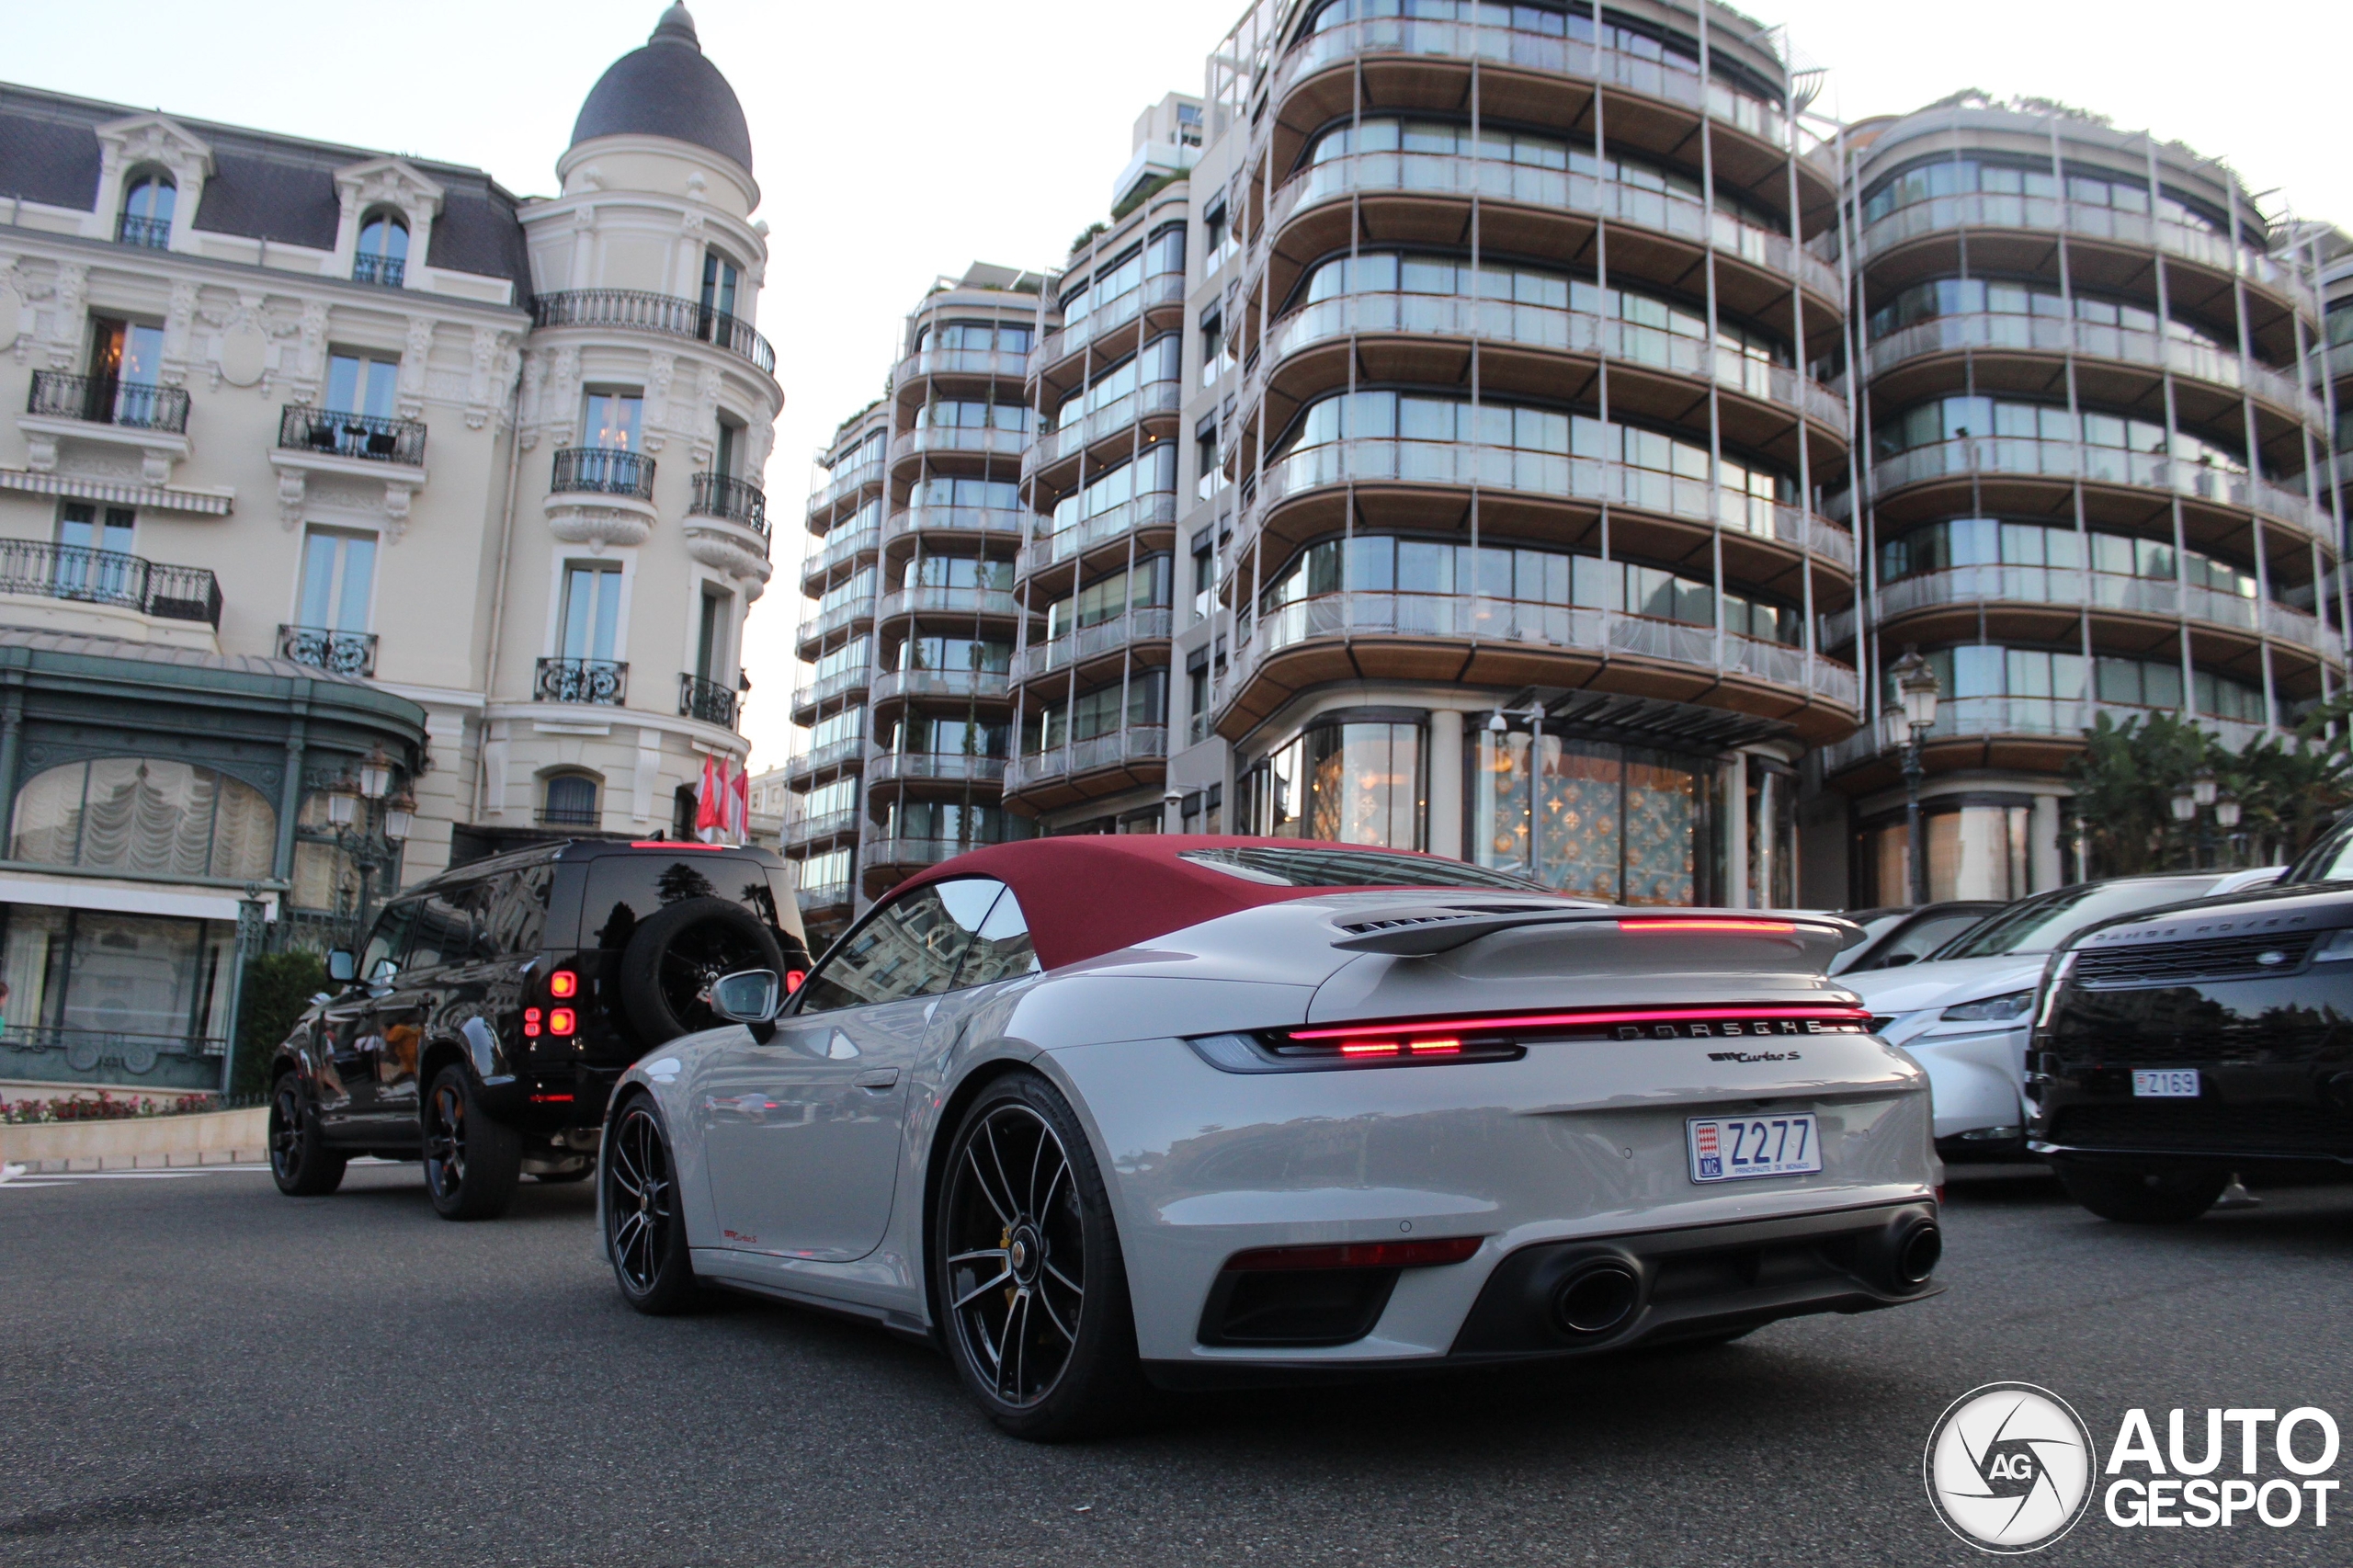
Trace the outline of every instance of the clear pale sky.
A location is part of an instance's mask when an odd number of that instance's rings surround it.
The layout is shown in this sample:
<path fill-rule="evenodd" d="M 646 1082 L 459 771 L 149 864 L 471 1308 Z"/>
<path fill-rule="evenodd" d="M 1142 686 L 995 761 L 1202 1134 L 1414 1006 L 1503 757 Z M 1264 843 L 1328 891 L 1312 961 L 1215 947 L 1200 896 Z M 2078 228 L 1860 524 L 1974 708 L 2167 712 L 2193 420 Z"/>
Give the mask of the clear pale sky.
<path fill-rule="evenodd" d="M 778 532 L 778 575 L 746 632 L 746 662 L 758 688 L 746 712 L 756 768 L 780 765 L 789 750 L 796 565 L 809 455 L 840 419 L 879 393 L 903 317 L 935 276 L 978 259 L 1041 268 L 1060 261 L 1073 234 L 1103 214 L 1138 111 L 1170 90 L 1200 92 L 1203 59 L 1242 11 L 1238 0 L 888 0 L 820 6 L 801 0 L 689 0 L 705 49 L 733 83 L 748 115 L 773 247 L 759 324 L 776 345 L 787 404 L 767 480 Z M 0 78 L 126 104 L 483 167 L 517 194 L 547 193 L 580 102 L 604 67 L 649 34 L 666 0 L 413 0 L 395 7 L 240 0 L 128 0 L 41 6 L 17 0 L 1 22 Z M 1787 23 L 1800 50 L 1832 71 L 1821 106 L 1852 118 L 1906 110 L 1965 86 L 2061 99 L 2230 160 L 2272 209 L 2353 224 L 2353 161 L 2345 145 L 2345 60 L 2353 51 L 2353 12 L 2343 0 L 2279 0 L 2259 6 L 1990 0 L 1958 6 L 1888 0 L 1743 0 L 1762 24 Z"/>

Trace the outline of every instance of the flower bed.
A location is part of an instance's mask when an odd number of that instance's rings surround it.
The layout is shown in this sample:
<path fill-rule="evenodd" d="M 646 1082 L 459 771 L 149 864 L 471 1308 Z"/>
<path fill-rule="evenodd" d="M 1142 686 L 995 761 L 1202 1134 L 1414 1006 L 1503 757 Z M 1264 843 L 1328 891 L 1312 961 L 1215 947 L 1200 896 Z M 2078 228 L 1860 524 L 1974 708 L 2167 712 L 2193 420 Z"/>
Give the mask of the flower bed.
<path fill-rule="evenodd" d="M 220 1096 L 203 1093 L 185 1094 L 168 1099 L 139 1098 L 117 1099 L 107 1090 L 99 1090 L 95 1098 L 86 1096 L 9 1101 L 0 1098 L 0 1124 L 17 1125 L 108 1120 L 209 1113 L 222 1108 Z"/>

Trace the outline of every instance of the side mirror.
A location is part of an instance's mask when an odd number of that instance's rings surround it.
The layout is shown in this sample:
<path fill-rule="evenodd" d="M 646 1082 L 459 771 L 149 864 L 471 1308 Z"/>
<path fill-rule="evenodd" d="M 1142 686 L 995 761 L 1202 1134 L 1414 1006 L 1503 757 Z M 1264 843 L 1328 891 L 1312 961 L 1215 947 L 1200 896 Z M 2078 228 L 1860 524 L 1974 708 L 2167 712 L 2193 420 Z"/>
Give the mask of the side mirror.
<path fill-rule="evenodd" d="M 338 949 L 330 951 L 326 958 L 327 973 L 330 980 L 342 984 L 348 984 L 358 976 L 357 956 L 348 950 Z"/>
<path fill-rule="evenodd" d="M 712 984 L 710 994 L 712 1010 L 726 1021 L 756 1026 L 772 1024 L 781 1008 L 786 994 L 778 973 L 763 969 L 729 974 Z"/>

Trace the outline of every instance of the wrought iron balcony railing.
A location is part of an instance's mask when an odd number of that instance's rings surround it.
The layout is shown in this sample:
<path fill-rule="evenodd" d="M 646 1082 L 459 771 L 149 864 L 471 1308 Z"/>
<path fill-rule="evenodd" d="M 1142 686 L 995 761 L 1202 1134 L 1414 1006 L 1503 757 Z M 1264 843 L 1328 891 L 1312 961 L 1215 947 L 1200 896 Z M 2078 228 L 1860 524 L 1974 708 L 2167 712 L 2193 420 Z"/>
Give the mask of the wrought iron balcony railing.
<path fill-rule="evenodd" d="M 35 370 L 27 410 L 29 415 L 182 435 L 186 433 L 190 398 L 185 390 L 105 377 L 83 376 L 51 370 Z"/>
<path fill-rule="evenodd" d="M 374 671 L 378 638 L 376 634 L 295 625 L 281 624 L 278 629 L 278 655 L 282 659 L 347 676 L 371 676 Z"/>
<path fill-rule="evenodd" d="M 223 603 L 216 577 L 209 569 L 157 564 L 137 556 L 31 540 L 0 539 L 0 593 L 24 594 L 127 608 L 158 619 L 199 622 L 218 628 Z"/>
<path fill-rule="evenodd" d="M 403 287 L 404 280 L 404 258 L 368 253 L 355 255 L 352 279 L 357 282 L 393 288 Z"/>
<path fill-rule="evenodd" d="M 699 472 L 692 476 L 692 494 L 688 509 L 689 515 L 710 517 L 735 522 L 767 537 L 769 531 L 766 515 L 764 490 L 745 480 L 714 472 Z"/>
<path fill-rule="evenodd" d="M 686 298 L 640 290 L 586 289 L 538 295 L 532 303 L 536 328 L 612 327 L 654 332 L 710 343 L 747 359 L 762 371 L 774 374 L 775 359 L 772 346 L 746 322 Z"/>
<path fill-rule="evenodd" d="M 681 674 L 678 714 L 731 729 L 734 726 L 739 706 L 739 694 L 724 685 L 686 674 Z"/>
<path fill-rule="evenodd" d="M 625 700 L 629 665 L 623 662 L 579 658 L 542 657 L 538 660 L 533 699 L 539 701 L 611 706 L 620 706 Z"/>
<path fill-rule="evenodd" d="M 319 409 L 306 404 L 283 405 L 278 448 L 413 466 L 422 466 L 427 429 L 422 422 Z"/>
<path fill-rule="evenodd" d="M 116 239 L 119 243 L 160 251 L 168 250 L 172 223 L 170 219 L 141 216 L 126 212 L 119 216 Z"/>
<path fill-rule="evenodd" d="M 651 502 L 656 464 L 654 460 L 642 454 L 623 449 L 604 448 L 559 449 L 554 455 L 551 490 L 556 493 L 585 493 L 626 495 Z"/>

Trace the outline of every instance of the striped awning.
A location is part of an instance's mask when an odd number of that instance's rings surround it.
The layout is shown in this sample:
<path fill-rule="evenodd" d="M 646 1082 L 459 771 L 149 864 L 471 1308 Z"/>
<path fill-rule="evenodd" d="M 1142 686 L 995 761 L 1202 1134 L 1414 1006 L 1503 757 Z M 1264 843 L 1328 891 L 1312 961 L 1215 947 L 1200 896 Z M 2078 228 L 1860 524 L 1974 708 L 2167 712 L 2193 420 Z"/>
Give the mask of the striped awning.
<path fill-rule="evenodd" d="M 0 490 L 10 490 L 138 507 L 214 516 L 229 516 L 233 509 L 234 491 L 219 492 L 181 490 L 25 470 L 0 468 Z"/>

